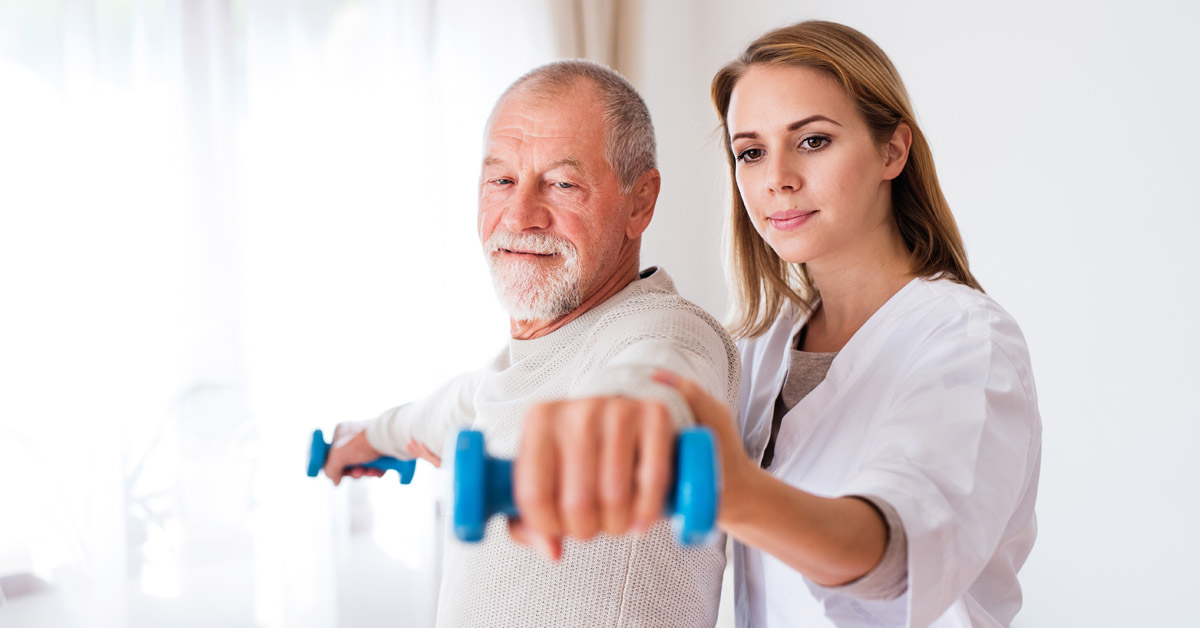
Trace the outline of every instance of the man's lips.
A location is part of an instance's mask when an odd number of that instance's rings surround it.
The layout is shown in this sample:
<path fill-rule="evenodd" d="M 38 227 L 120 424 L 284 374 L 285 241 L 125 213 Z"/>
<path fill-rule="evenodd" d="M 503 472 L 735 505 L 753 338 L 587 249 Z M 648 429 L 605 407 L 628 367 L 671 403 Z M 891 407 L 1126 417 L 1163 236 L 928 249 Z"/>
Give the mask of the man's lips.
<path fill-rule="evenodd" d="M 771 226 L 777 229 L 786 231 L 797 229 L 805 223 L 814 215 L 819 212 L 813 210 L 809 211 L 797 210 L 787 210 L 771 214 L 767 218 Z"/>
<path fill-rule="evenodd" d="M 515 249 L 510 249 L 502 248 L 497 251 L 508 254 L 529 256 L 546 257 L 550 257 L 558 254 L 555 253 L 545 253 Z"/>

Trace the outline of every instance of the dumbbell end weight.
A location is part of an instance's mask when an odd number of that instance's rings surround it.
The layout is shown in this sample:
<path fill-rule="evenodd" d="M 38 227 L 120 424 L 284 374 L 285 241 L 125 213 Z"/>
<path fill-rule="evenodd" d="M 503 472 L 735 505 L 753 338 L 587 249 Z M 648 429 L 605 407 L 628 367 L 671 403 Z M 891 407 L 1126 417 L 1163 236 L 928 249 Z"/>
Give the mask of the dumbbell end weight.
<path fill-rule="evenodd" d="M 678 539 L 685 545 L 697 545 L 707 543 L 715 533 L 720 488 L 718 462 L 713 433 L 707 428 L 692 428 L 682 432 L 678 438 L 676 453 L 676 481 L 666 503 L 666 509 L 671 518 L 672 525 Z"/>

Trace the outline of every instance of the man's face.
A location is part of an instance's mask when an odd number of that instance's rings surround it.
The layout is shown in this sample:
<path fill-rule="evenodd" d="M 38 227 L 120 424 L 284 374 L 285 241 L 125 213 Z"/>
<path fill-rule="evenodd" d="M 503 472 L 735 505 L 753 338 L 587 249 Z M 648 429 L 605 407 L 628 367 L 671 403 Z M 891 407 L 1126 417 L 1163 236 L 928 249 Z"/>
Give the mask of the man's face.
<path fill-rule="evenodd" d="M 617 262 L 631 242 L 625 234 L 630 215 L 630 200 L 622 194 L 615 174 L 604 157 L 604 113 L 592 86 L 582 81 L 577 88 L 551 98 L 522 94 L 511 95 L 497 107 L 488 130 L 479 193 L 479 233 L 499 297 L 514 320 L 555 320 L 569 313 L 620 268 Z"/>

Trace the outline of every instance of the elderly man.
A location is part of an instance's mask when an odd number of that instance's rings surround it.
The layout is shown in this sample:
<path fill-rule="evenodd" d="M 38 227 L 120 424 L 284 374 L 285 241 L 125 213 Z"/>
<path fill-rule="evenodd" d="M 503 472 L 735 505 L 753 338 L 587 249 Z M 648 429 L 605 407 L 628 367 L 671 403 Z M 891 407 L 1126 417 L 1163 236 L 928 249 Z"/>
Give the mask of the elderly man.
<path fill-rule="evenodd" d="M 663 269 L 639 270 L 640 237 L 651 220 L 660 186 L 652 125 L 644 102 L 624 79 L 605 67 L 577 60 L 541 66 L 514 83 L 500 98 L 489 120 L 479 194 L 479 233 L 499 297 L 511 316 L 510 344 L 485 368 L 456 378 L 430 397 L 388 411 L 372 422 L 340 425 L 324 471 L 338 483 L 345 467 L 383 455 L 436 458 L 449 431 L 465 426 L 484 431 L 491 455 L 515 458 L 514 496 L 530 527 L 492 519 L 481 545 L 447 544 L 438 614 L 439 626 L 713 626 L 724 562 L 723 546 L 679 547 L 661 516 L 674 433 L 694 420 L 676 392 L 651 380 L 651 372 L 661 367 L 695 380 L 736 408 L 739 372 L 736 350 L 716 320 L 678 295 Z M 634 400 L 657 402 L 658 412 L 633 412 Z"/>

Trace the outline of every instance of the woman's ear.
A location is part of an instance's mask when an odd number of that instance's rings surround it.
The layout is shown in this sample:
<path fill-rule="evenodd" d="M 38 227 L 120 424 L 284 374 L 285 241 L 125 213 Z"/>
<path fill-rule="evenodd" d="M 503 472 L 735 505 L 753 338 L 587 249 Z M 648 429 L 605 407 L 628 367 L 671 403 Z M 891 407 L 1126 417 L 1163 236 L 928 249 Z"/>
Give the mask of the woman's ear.
<path fill-rule="evenodd" d="M 654 168 L 642 173 L 630 194 L 633 205 L 626 228 L 626 238 L 635 239 L 641 236 L 648 226 L 653 215 L 661 184 L 661 176 L 658 169 Z"/>
<path fill-rule="evenodd" d="M 884 180 L 894 180 L 902 172 L 907 161 L 912 140 L 912 132 L 910 127 L 902 121 L 894 131 L 892 136 L 885 145 Z"/>

